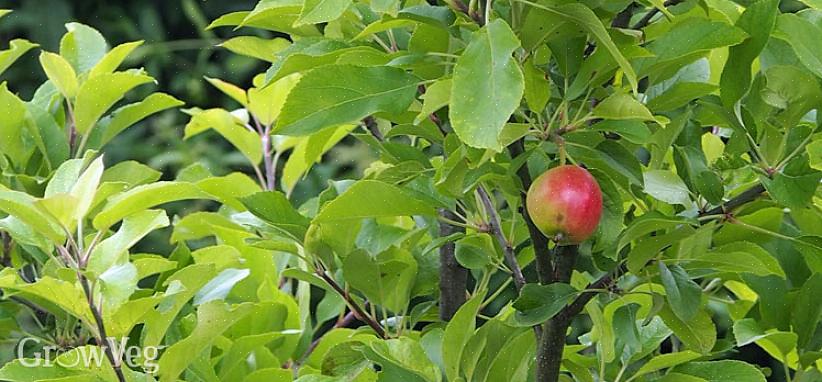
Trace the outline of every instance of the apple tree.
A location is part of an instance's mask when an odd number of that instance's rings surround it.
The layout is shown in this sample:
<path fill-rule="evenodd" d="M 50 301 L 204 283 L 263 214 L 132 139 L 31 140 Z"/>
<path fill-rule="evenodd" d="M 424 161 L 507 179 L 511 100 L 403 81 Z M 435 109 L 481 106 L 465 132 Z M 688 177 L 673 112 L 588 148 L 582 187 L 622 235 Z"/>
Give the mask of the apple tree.
<path fill-rule="evenodd" d="M 31 100 L 21 100 L 5 82 L 0 87 L 0 229 L 4 243 L 0 279 L 4 363 L 0 379 L 15 381 L 58 379 L 194 381 L 689 381 L 822 381 L 822 247 L 822 138 L 816 113 L 822 103 L 822 3 L 808 0 L 788 6 L 776 0 L 565 1 L 561 0 L 434 1 L 262 0 L 253 9 L 220 16 L 207 27 L 227 37 L 220 47 L 268 64 L 248 85 L 204 78 L 235 104 L 230 109 L 188 104 L 182 139 L 205 135 L 226 140 L 246 161 L 245 171 L 216 175 L 200 164 L 167 176 L 137 162 L 105 163 L 105 147 L 118 133 L 152 114 L 183 105 L 173 96 L 157 92 L 129 104 L 128 91 L 153 81 L 142 69 L 117 70 L 139 41 L 110 46 L 94 28 L 71 22 L 57 52 L 39 52 L 47 79 Z M 357 178 L 328 180 L 326 189 L 301 204 L 293 203 L 295 187 L 345 145 L 368 148 L 377 157 Z M 9 356 L 30 335 L 63 349 L 63 360 L 100 348 L 108 361 L 93 367 L 27 366 L 43 348 L 24 348 L 25 358 Z M 176 248 L 170 253 L 140 253 L 135 245 L 160 230 Z M 0 72 L 36 44 L 16 39 L 0 55 Z M 113 351 L 121 337 L 140 349 L 159 347 L 157 355 L 125 359 Z"/>

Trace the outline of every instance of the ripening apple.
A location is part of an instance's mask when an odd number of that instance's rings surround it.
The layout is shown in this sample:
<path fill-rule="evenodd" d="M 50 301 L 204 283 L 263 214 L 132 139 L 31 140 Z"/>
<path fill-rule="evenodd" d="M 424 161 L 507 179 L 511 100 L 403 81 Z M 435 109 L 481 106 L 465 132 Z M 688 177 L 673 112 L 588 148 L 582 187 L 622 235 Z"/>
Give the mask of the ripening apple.
<path fill-rule="evenodd" d="M 602 195 L 598 184 L 594 178 L 588 171 L 581 167 L 573 165 L 563 165 L 550 169 L 535 179 L 527 193 L 526 207 L 532 220 L 540 231 L 544 233 L 547 237 L 556 239 L 563 244 L 578 244 L 590 237 L 595 231 L 600 220 L 602 209 Z"/>

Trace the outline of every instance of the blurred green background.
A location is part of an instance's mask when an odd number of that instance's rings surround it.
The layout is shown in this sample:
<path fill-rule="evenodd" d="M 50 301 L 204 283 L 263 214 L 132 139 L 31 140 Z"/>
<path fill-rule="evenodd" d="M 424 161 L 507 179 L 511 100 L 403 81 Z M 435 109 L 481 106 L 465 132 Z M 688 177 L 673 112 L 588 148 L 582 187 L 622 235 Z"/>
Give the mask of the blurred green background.
<path fill-rule="evenodd" d="M 166 92 L 185 102 L 187 107 L 236 109 L 239 105 L 208 84 L 203 77 L 220 78 L 244 88 L 250 87 L 254 76 L 266 70 L 268 63 L 234 54 L 217 46 L 220 42 L 234 36 L 254 34 L 263 37 L 274 38 L 276 33 L 250 28 L 235 31 L 230 28 L 204 30 L 211 21 L 226 13 L 253 9 L 257 0 L 208 1 L 188 0 L 147 0 L 125 1 L 81 0 L 0 0 L 0 8 L 14 10 L 0 21 L 0 49 L 6 49 L 10 39 L 23 38 L 39 44 L 41 49 L 56 52 L 67 22 L 76 21 L 93 27 L 101 32 L 111 46 L 138 40 L 146 41 L 126 61 L 122 67 L 144 67 L 157 81 L 157 85 L 144 85 L 131 92 L 122 103 L 133 102 L 154 91 Z M 217 176 L 241 170 L 253 177 L 253 172 L 246 159 L 215 133 L 200 134 L 189 140 L 182 139 L 188 116 L 178 109 L 163 112 L 131 127 L 105 147 L 105 159 L 108 165 L 126 160 L 136 160 L 163 172 L 165 179 L 173 179 L 181 169 L 197 164 L 203 166 Z M 349 137 L 325 156 L 323 163 L 314 167 L 292 193 L 292 199 L 297 206 L 326 188 L 328 179 L 360 178 L 363 168 L 377 157 L 365 144 Z M 37 87 L 46 80 L 38 61 L 39 52 L 35 49 L 27 53 L 0 77 L 0 82 L 7 81 L 10 89 L 25 99 L 30 99 Z M 142 251 L 166 254 L 170 249 L 167 238 L 168 229 L 153 235 L 139 246 Z M 216 205 L 203 202 L 171 204 L 169 212 L 183 215 L 195 210 L 210 209 Z M 289 157 L 286 153 L 279 161 L 280 170 Z"/>
<path fill-rule="evenodd" d="M 57 51 L 67 22 L 75 21 L 97 28 L 112 46 L 129 41 L 146 40 L 129 58 L 123 67 L 144 67 L 158 82 L 157 86 L 146 85 L 130 93 L 131 101 L 154 91 L 164 91 L 184 101 L 187 107 L 211 108 L 221 106 L 230 110 L 240 106 L 206 82 L 203 76 L 219 78 L 246 88 L 250 86 L 254 75 L 265 71 L 269 65 L 261 61 L 231 53 L 216 45 L 232 36 L 253 34 L 263 37 L 276 37 L 273 32 L 247 28 L 235 31 L 230 28 L 204 30 L 211 21 L 226 13 L 253 9 L 257 0 L 208 1 L 188 0 L 167 0 L 110 1 L 96 0 L 0 0 L 0 7 L 14 10 L 0 22 L 0 47 L 5 48 L 12 38 L 25 38 L 40 45 L 46 51 Z M 131 128 L 106 147 L 106 162 L 113 163 L 129 159 L 139 161 L 164 172 L 165 178 L 173 178 L 179 170 L 198 162 L 218 176 L 236 170 L 253 174 L 242 156 L 215 134 L 204 134 L 183 142 L 182 135 L 188 116 L 176 109 L 159 114 Z M 362 168 L 374 159 L 374 154 L 358 141 L 350 138 L 326 156 L 323 164 L 316 166 L 294 192 L 291 198 L 298 204 L 315 195 L 326 186 L 327 179 L 353 178 L 361 175 Z M 28 100 L 45 78 L 37 60 L 38 52 L 34 50 L 25 55 L 0 77 L 0 81 L 9 81 L 9 88 Z M 280 168 L 287 159 L 287 155 L 279 162 Z"/>

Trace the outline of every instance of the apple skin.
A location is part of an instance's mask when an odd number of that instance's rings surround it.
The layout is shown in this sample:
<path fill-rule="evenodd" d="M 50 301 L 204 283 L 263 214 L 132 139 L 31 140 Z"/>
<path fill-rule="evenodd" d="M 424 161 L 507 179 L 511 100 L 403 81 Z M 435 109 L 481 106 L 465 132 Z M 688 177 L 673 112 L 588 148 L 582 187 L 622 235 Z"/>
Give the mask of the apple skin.
<path fill-rule="evenodd" d="M 535 179 L 528 191 L 526 202 L 527 210 L 532 220 L 539 230 L 548 237 L 556 239 L 563 244 L 578 244 L 590 237 L 595 231 L 600 220 L 602 211 L 602 194 L 599 186 L 595 179 L 588 171 L 581 167 L 572 165 L 563 165 L 550 169 Z"/>

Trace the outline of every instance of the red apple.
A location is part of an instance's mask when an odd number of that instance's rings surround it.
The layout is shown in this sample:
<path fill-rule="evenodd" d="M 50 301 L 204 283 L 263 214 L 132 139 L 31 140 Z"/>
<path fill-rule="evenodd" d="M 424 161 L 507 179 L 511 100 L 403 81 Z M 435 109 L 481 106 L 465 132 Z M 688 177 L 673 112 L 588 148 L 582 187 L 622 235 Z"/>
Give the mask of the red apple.
<path fill-rule="evenodd" d="M 540 231 L 550 238 L 554 238 L 565 244 L 577 244 L 589 238 L 595 231 L 600 220 L 602 209 L 602 195 L 598 184 L 592 175 L 582 167 L 571 165 L 563 165 L 550 169 L 535 179 L 527 193 L 526 207 L 532 220 Z"/>

